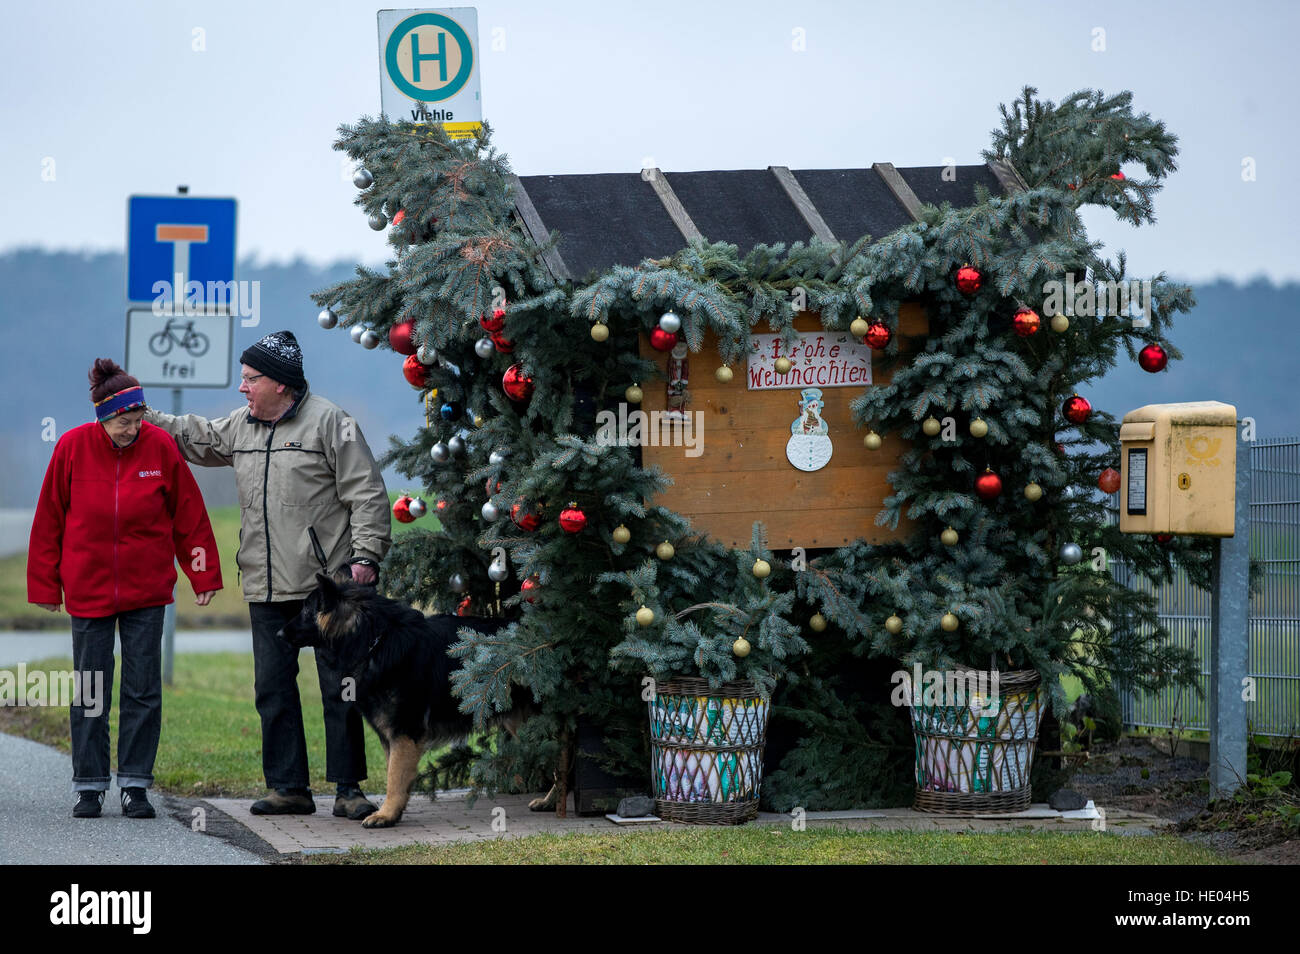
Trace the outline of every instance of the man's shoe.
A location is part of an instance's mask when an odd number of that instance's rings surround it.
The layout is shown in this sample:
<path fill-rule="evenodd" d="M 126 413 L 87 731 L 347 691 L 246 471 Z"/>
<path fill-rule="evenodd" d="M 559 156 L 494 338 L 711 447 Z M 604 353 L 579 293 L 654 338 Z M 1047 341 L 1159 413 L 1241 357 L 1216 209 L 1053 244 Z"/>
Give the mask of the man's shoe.
<path fill-rule="evenodd" d="M 250 808 L 251 813 L 257 815 L 300 814 L 315 814 L 316 805 L 308 789 L 276 789 L 272 795 L 257 801 Z"/>
<path fill-rule="evenodd" d="M 105 796 L 105 791 L 95 791 L 83 790 L 78 793 L 78 799 L 73 810 L 73 817 L 82 818 L 89 818 L 100 817 Z"/>
<path fill-rule="evenodd" d="M 124 817 L 135 818 L 155 818 L 156 814 L 154 809 L 147 799 L 146 790 L 141 787 L 129 787 L 121 789 L 122 813 Z"/>
<path fill-rule="evenodd" d="M 333 809 L 333 816 L 346 817 L 352 820 L 361 820 L 378 810 L 376 805 L 367 800 L 359 786 L 344 787 L 340 786 Z"/>

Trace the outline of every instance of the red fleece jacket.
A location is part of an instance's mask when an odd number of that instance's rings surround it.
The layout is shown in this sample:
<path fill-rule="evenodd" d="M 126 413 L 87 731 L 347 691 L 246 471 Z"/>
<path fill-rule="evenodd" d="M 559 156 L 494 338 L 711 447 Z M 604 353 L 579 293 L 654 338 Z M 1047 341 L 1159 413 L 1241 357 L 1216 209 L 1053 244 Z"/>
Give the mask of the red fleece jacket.
<path fill-rule="evenodd" d="M 119 449 L 98 422 L 89 422 L 66 433 L 57 443 L 45 477 L 32 527 L 28 558 L 28 603 L 64 603 L 70 616 L 99 617 L 172 602 L 177 559 L 197 593 L 222 589 L 219 555 L 201 492 L 173 440 L 165 431 L 144 421 L 134 443 Z"/>

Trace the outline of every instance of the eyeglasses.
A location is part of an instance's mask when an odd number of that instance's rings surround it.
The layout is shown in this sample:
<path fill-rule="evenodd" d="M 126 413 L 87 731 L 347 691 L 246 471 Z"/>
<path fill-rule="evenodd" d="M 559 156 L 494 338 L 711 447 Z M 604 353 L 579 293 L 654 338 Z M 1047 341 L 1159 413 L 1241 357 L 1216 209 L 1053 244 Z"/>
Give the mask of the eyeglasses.
<path fill-rule="evenodd" d="M 265 376 L 264 373 L 252 376 L 247 376 L 241 375 L 241 381 L 245 384 L 249 385 Z"/>

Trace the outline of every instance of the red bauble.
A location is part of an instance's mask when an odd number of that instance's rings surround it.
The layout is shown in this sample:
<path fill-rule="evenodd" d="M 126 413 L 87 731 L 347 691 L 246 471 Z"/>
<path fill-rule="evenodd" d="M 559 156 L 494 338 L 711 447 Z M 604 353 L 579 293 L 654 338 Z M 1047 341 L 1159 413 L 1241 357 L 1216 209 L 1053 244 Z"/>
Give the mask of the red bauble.
<path fill-rule="evenodd" d="M 505 338 L 501 331 L 490 332 L 490 339 L 498 352 L 507 354 L 513 352 L 513 343 Z"/>
<path fill-rule="evenodd" d="M 526 374 L 521 364 L 514 364 L 503 375 L 503 389 L 511 400 L 520 402 L 528 400 L 534 389 L 534 379 Z"/>
<path fill-rule="evenodd" d="M 527 578 L 521 584 L 521 593 L 529 593 L 540 588 L 540 579 L 535 575 Z M 536 595 L 526 595 L 522 598 L 529 603 L 534 603 L 536 599 Z"/>
<path fill-rule="evenodd" d="M 586 526 L 587 518 L 584 512 L 571 503 L 569 508 L 562 510 L 559 516 L 559 524 L 566 532 L 573 533 L 579 532 Z"/>
<path fill-rule="evenodd" d="M 411 514 L 409 509 L 411 501 L 410 496 L 402 496 L 392 505 L 392 511 L 395 518 L 402 523 L 408 523 L 413 522 L 416 518 Z"/>
<path fill-rule="evenodd" d="M 466 595 L 459 603 L 456 610 L 456 615 L 462 617 L 471 615 L 472 597 Z"/>
<path fill-rule="evenodd" d="M 388 337 L 390 345 L 397 352 L 406 355 L 416 355 L 417 348 L 411 339 L 415 326 L 414 320 L 408 320 L 394 325 L 390 328 Z"/>
<path fill-rule="evenodd" d="M 486 494 L 489 498 L 490 497 L 497 493 L 499 493 L 501 489 L 501 481 L 499 480 L 495 481 L 495 490 L 494 487 L 494 481 L 489 477 L 485 488 Z"/>
<path fill-rule="evenodd" d="M 1168 362 L 1168 353 L 1158 344 L 1152 343 L 1141 349 L 1138 356 L 1138 363 L 1143 370 L 1152 373 L 1156 373 L 1164 370 Z"/>
<path fill-rule="evenodd" d="M 1118 171 L 1118 172 L 1111 174 L 1110 178 L 1114 180 L 1121 181 L 1125 180 L 1126 176 L 1122 171 Z"/>
<path fill-rule="evenodd" d="M 1175 535 L 1162 533 L 1153 535 L 1153 539 L 1159 544 L 1166 545 L 1173 541 Z"/>
<path fill-rule="evenodd" d="M 956 272 L 956 285 L 963 294 L 971 295 L 978 291 L 982 283 L 982 274 L 975 268 L 969 265 L 964 265 Z"/>
<path fill-rule="evenodd" d="M 1098 484 L 1099 488 L 1104 492 L 1108 494 L 1112 494 L 1119 490 L 1121 483 L 1121 476 L 1119 472 L 1112 468 L 1108 467 L 1099 474 Z"/>
<path fill-rule="evenodd" d="M 991 501 L 995 499 L 1001 494 L 1003 487 L 1002 479 L 987 468 L 976 480 L 975 485 L 976 492 L 980 498 L 986 501 Z"/>
<path fill-rule="evenodd" d="M 496 332 L 500 332 L 504 327 L 505 322 L 504 318 L 505 312 L 501 309 L 495 309 L 491 318 L 482 315 L 479 322 L 482 327 L 490 333 Z"/>
<path fill-rule="evenodd" d="M 512 505 L 510 512 L 510 519 L 515 526 L 526 532 L 534 532 L 540 525 L 540 518 L 534 510 L 526 507 L 522 500 Z"/>
<path fill-rule="evenodd" d="M 1018 310 L 1013 317 L 1013 327 L 1017 335 L 1021 337 L 1028 337 L 1038 332 L 1041 326 L 1040 316 L 1030 308 L 1025 307 Z"/>
<path fill-rule="evenodd" d="M 438 512 L 445 512 L 448 506 L 448 502 L 444 499 L 438 499 L 435 506 Z"/>
<path fill-rule="evenodd" d="M 1086 422 L 1092 411 L 1091 404 L 1084 398 L 1076 394 L 1065 401 L 1062 409 L 1064 416 L 1070 421 L 1076 424 L 1081 424 Z"/>
<path fill-rule="evenodd" d="M 651 331 L 649 338 L 652 346 L 659 351 L 669 351 L 674 347 L 678 339 L 676 332 L 669 332 L 665 331 L 661 328 L 657 327 Z"/>
<path fill-rule="evenodd" d="M 865 343 L 874 350 L 883 350 L 889 343 L 892 338 L 892 331 L 882 321 L 872 321 L 864 338 Z"/>
<path fill-rule="evenodd" d="M 430 367 L 421 363 L 416 355 L 412 354 L 405 358 L 403 365 L 403 374 L 410 384 L 417 389 L 423 389 L 427 387 L 430 370 Z"/>
<path fill-rule="evenodd" d="M 404 219 L 406 214 L 404 209 L 399 209 L 393 217 L 390 223 L 395 226 L 400 225 Z"/>

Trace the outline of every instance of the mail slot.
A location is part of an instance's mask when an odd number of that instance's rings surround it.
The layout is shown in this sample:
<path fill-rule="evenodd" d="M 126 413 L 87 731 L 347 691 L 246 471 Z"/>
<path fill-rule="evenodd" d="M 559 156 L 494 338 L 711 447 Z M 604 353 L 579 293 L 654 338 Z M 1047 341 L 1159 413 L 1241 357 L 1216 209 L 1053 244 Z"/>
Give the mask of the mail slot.
<path fill-rule="evenodd" d="M 1236 407 L 1213 401 L 1142 406 L 1124 416 L 1120 430 L 1121 451 L 1120 530 L 1129 533 L 1229 536 L 1234 535 L 1236 448 Z"/>

